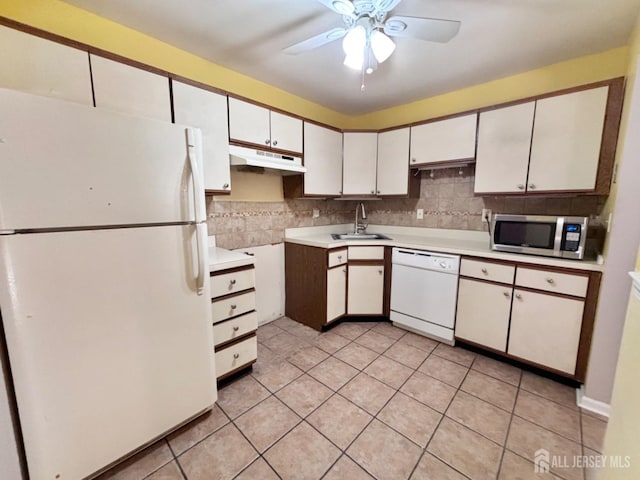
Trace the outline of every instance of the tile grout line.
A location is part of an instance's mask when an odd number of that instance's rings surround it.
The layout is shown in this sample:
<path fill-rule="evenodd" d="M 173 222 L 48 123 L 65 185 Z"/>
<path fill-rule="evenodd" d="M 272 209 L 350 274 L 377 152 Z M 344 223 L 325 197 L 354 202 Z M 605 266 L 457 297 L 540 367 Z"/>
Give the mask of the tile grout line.
<path fill-rule="evenodd" d="M 167 442 L 168 448 L 169 448 L 179 470 L 184 480 L 188 480 L 188 477 L 185 472 L 176 455 L 174 450 L 167 438 L 166 440 Z"/>

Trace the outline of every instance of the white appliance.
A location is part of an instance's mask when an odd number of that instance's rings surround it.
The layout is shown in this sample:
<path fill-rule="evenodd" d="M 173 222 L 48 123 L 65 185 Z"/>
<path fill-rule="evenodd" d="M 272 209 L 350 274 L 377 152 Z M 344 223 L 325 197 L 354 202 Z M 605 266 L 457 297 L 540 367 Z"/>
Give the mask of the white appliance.
<path fill-rule="evenodd" d="M 454 329 L 460 257 L 458 256 L 411 249 L 392 248 L 392 269 L 390 319 L 397 325 L 450 344 L 454 344 Z"/>
<path fill-rule="evenodd" d="M 212 329 L 208 281 L 204 195 L 201 183 L 199 131 L 154 120 L 136 118 L 82 105 L 0 89 L 0 286 L 0 306 L 30 479 L 73 480 L 86 478 L 210 408 L 216 399 Z"/>
<path fill-rule="evenodd" d="M 230 160 L 230 164 L 234 166 L 248 166 L 264 168 L 270 171 L 278 173 L 282 175 L 289 175 L 307 172 L 305 167 L 303 166 L 301 157 L 292 156 L 234 145 L 229 145 Z"/>

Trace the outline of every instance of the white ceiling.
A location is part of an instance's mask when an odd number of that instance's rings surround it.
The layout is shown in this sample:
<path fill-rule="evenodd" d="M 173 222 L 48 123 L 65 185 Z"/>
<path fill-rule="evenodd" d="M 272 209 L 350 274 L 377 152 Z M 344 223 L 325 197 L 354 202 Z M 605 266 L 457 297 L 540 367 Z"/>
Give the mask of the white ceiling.
<path fill-rule="evenodd" d="M 341 17 L 314 0 L 67 0 L 66 1 L 222 65 L 343 113 L 353 115 L 365 113 L 458 89 L 584 55 L 600 52 L 626 44 L 640 9 L 640 0 L 403 0 L 392 13 L 403 15 L 460 20 L 462 24 L 459 34 L 447 44 L 431 43 L 409 38 L 396 38 L 397 48 L 393 55 L 366 79 L 366 92 L 360 92 L 360 74 L 342 65 L 343 56 L 340 40 L 297 56 L 283 55 L 281 49 L 329 29 L 343 25 Z"/>

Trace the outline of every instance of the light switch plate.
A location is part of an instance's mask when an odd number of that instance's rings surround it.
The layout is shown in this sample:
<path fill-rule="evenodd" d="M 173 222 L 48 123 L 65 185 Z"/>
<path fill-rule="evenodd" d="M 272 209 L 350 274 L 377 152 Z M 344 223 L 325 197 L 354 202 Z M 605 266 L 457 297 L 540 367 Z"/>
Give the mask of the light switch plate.
<path fill-rule="evenodd" d="M 312 211 L 312 217 L 315 218 L 319 218 L 320 214 L 320 213 L 319 209 L 314 208 Z"/>
<path fill-rule="evenodd" d="M 420 208 L 421 209 L 417 209 L 417 219 L 423 219 L 424 217 L 424 209 Z"/>
<path fill-rule="evenodd" d="M 491 209 L 482 209 L 482 215 L 481 213 L 483 223 L 488 223 L 488 219 L 490 222 L 492 213 Z"/>

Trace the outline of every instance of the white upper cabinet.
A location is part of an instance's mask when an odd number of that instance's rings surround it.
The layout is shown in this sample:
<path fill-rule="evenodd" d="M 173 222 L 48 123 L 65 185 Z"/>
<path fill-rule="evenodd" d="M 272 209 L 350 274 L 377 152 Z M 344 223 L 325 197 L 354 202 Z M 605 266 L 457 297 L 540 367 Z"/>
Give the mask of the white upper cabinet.
<path fill-rule="evenodd" d="M 410 131 L 408 127 L 400 129 L 383 132 L 378 134 L 377 155 L 377 188 L 376 193 L 379 195 L 408 195 L 409 155 L 409 145 Z"/>
<path fill-rule="evenodd" d="M 285 150 L 295 152 L 302 152 L 302 120 L 297 118 L 282 114 L 254 104 L 229 97 L 229 139 L 241 142 L 245 142 L 270 148 Z"/>
<path fill-rule="evenodd" d="M 479 121 L 477 155 L 475 170 L 475 185 L 474 192 L 479 193 L 493 193 L 524 192 L 526 187 L 535 107 L 535 101 L 480 113 Z"/>
<path fill-rule="evenodd" d="M 227 97 L 216 93 L 179 82 L 174 81 L 172 85 L 175 123 L 201 128 L 203 143 L 203 156 L 204 186 L 206 191 L 215 192 L 227 192 L 231 189 L 228 135 Z"/>
<path fill-rule="evenodd" d="M 411 165 L 417 165 L 456 161 L 460 160 L 475 159 L 477 113 L 471 114 L 428 123 L 411 127 L 411 146 L 410 151 Z"/>
<path fill-rule="evenodd" d="M 307 170 L 304 176 L 304 195 L 339 196 L 342 192 L 342 133 L 331 129 L 304 122 L 304 163 Z"/>
<path fill-rule="evenodd" d="M 96 107 L 108 109 L 137 116 L 156 119 L 171 122 L 171 110 L 169 88 L 169 78 L 101 57 L 90 55 L 91 67 Z"/>
<path fill-rule="evenodd" d="M 543 99 L 537 101 L 531 149 L 531 156 L 527 189 L 531 191 L 556 191 L 591 190 L 595 188 L 609 88 L 607 86 Z"/>
<path fill-rule="evenodd" d="M 39 95 L 49 96 L 89 105 L 93 105 L 88 53 L 83 51 L 47 40 L 6 27 L 0 25 L 0 62 L 3 66 L 0 70 L 0 87 L 23 91 Z"/>
<path fill-rule="evenodd" d="M 378 134 L 374 132 L 348 132 L 343 134 L 343 195 L 375 195 L 376 191 L 377 149 L 377 138 Z"/>

